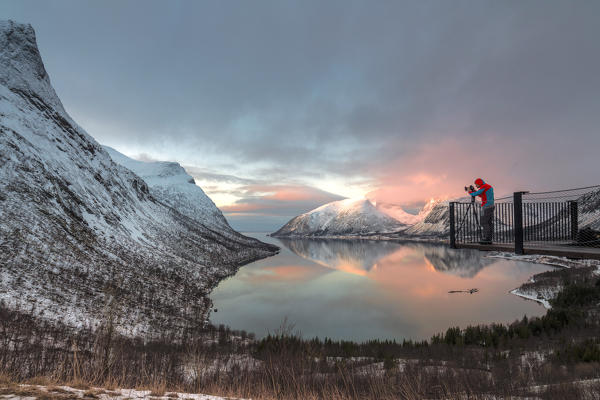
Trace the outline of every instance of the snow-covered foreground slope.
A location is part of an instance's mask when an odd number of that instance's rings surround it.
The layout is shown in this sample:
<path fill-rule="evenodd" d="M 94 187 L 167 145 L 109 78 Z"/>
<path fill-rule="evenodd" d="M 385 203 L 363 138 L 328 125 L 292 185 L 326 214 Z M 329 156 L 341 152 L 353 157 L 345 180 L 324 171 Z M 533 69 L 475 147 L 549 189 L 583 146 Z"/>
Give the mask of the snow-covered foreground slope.
<path fill-rule="evenodd" d="M 0 266 L 0 300 L 10 306 L 28 310 L 44 318 L 60 319 L 70 325 L 99 325 L 109 317 L 115 318 L 119 330 L 126 334 L 146 334 L 191 328 L 203 322 L 210 303 L 207 295 L 220 279 L 235 272 L 241 264 L 276 253 L 277 248 L 228 230 L 218 231 L 218 221 L 210 229 L 162 201 L 157 200 L 142 178 L 123 166 L 116 164 L 102 147 L 69 117 L 53 89 L 39 54 L 32 26 L 0 20 Z"/>
<path fill-rule="evenodd" d="M 378 233 L 387 233 L 403 231 L 407 226 L 376 209 L 368 199 L 346 199 L 332 202 L 294 218 L 272 235 L 275 236 L 309 236 L 316 237 L 339 236 L 357 236 Z"/>
<path fill-rule="evenodd" d="M 151 162 L 144 162 L 135 160 L 128 157 L 108 146 L 103 146 L 114 161 L 132 171 L 142 178 L 149 186 L 150 194 L 158 200 L 174 208 L 184 215 L 201 223 L 209 228 L 227 232 L 233 231 L 220 211 L 200 187 L 196 185 L 193 177 L 189 175 L 181 165 L 175 162 L 165 162 L 161 161 Z"/>

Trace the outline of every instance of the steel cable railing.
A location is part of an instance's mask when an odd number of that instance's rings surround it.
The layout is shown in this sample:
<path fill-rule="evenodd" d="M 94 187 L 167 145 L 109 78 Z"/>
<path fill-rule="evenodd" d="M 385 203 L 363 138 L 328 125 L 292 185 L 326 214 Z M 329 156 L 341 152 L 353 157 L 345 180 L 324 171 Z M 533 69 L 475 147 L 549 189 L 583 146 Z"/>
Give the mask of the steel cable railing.
<path fill-rule="evenodd" d="M 538 245 L 553 244 L 588 247 L 600 247 L 600 186 L 589 186 L 581 188 L 543 192 L 523 193 L 522 199 L 523 201 L 525 242 Z"/>

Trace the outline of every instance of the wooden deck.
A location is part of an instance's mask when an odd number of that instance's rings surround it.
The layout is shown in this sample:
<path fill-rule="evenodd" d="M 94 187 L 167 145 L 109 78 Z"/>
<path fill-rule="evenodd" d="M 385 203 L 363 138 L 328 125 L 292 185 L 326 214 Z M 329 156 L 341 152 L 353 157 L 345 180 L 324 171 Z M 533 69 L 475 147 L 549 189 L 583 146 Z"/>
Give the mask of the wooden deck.
<path fill-rule="evenodd" d="M 524 254 L 529 255 L 537 254 L 538 255 L 548 255 L 564 257 L 575 259 L 595 259 L 600 260 L 600 248 L 582 247 L 559 245 L 526 245 L 524 247 Z M 484 251 L 495 251 L 514 252 L 514 245 L 510 244 L 501 244 L 483 245 L 476 243 L 456 243 L 456 248 L 463 248 L 476 249 Z"/>

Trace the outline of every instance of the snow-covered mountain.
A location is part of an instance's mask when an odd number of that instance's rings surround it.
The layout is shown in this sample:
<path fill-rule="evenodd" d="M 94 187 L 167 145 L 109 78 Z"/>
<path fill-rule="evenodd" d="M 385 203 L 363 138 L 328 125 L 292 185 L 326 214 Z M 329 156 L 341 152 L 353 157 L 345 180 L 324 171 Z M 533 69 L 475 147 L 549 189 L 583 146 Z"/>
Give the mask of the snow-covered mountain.
<path fill-rule="evenodd" d="M 196 185 L 193 177 L 189 175 L 181 165 L 175 162 L 165 162 L 161 161 L 151 162 L 138 161 L 130 158 L 110 147 L 103 146 L 114 161 L 132 171 L 142 178 L 149 186 L 150 194 L 158 200 L 174 208 L 184 215 L 201 223 L 209 228 L 227 232 L 232 230 L 222 213 L 200 187 Z"/>
<path fill-rule="evenodd" d="M 292 219 L 271 236 L 321 237 L 334 236 L 357 236 L 373 234 L 398 232 L 406 229 L 406 225 L 379 211 L 368 199 L 347 199 L 329 203 Z"/>
<path fill-rule="evenodd" d="M 408 236 L 431 237 L 447 237 L 449 233 L 449 200 L 432 200 L 426 204 L 419 214 L 422 218 L 420 221 L 406 229 L 407 230 L 403 233 Z"/>
<path fill-rule="evenodd" d="M 393 218 L 404 224 L 408 225 L 412 225 L 422 220 L 426 216 L 421 212 L 416 215 L 406 212 L 400 205 L 394 204 L 377 202 L 376 207 L 378 210 L 392 218 Z"/>
<path fill-rule="evenodd" d="M 157 198 L 142 177 L 112 160 L 108 153 L 67 114 L 51 84 L 38 51 L 33 27 L 9 21 L 0 22 L 0 299 L 6 306 L 29 311 L 42 318 L 59 319 L 73 326 L 97 326 L 108 319 L 115 320 L 118 330 L 126 334 L 165 334 L 194 328 L 203 323 L 210 305 L 208 294 L 220 279 L 235 272 L 241 264 L 276 253 L 277 248 L 228 230 L 217 230 L 218 222 L 211 227 L 185 215 L 182 208 Z"/>
<path fill-rule="evenodd" d="M 597 188 L 583 195 L 577 199 L 580 208 L 579 213 L 580 220 L 579 223 L 580 228 L 588 228 L 596 231 L 600 231 L 600 189 Z"/>

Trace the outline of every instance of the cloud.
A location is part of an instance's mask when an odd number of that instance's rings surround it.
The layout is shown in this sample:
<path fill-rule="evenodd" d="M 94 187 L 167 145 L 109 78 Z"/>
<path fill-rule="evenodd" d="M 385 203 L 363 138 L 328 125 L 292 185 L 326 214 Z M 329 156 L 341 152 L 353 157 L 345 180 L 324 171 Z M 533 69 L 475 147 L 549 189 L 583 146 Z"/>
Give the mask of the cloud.
<path fill-rule="evenodd" d="M 261 181 L 252 179 L 244 178 L 233 175 L 224 174 L 215 172 L 208 169 L 201 168 L 192 166 L 184 166 L 185 170 L 191 175 L 193 176 L 195 180 L 202 181 L 216 182 L 223 183 L 230 183 L 248 185 L 256 184 Z"/>
<path fill-rule="evenodd" d="M 289 185 L 251 185 L 241 188 L 244 196 L 231 205 L 222 206 L 221 209 L 226 215 L 247 215 L 286 216 L 290 218 L 303 213 L 330 202 L 343 199 L 344 197 L 315 188 L 307 186 Z"/>
<path fill-rule="evenodd" d="M 217 2 L 211 3 L 143 1 L 93 3 L 70 1 L 46 3 L 8 0 L 0 3 L 0 13 L 33 24 L 49 75 L 69 113 L 100 142 L 151 159 L 178 161 L 223 204 L 230 204 L 232 212 L 275 214 L 304 210 L 330 198 L 317 192 L 301 192 L 316 197 L 312 203 L 283 190 L 253 191 L 250 186 L 306 186 L 347 195 L 343 190 L 355 186 L 389 203 L 418 204 L 431 197 L 461 195 L 463 186 L 480 175 L 498 187 L 499 194 L 518 190 L 552 189 L 597 184 L 597 150 L 600 146 L 600 94 L 599 2 L 529 1 L 437 1 L 369 2 L 349 0 L 286 2 Z M 70 24 L 54 23 L 66 18 Z"/>
<path fill-rule="evenodd" d="M 160 160 L 159 160 L 146 153 L 140 153 L 138 154 L 133 156 L 132 158 L 139 161 L 146 162 L 151 162 L 162 161 Z"/>

